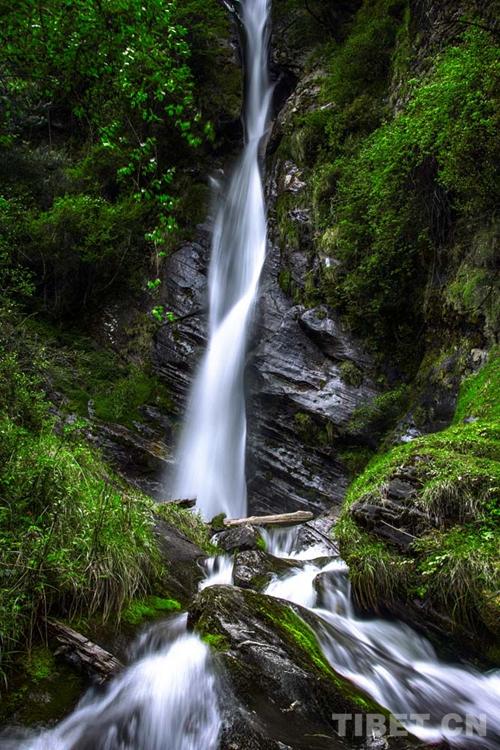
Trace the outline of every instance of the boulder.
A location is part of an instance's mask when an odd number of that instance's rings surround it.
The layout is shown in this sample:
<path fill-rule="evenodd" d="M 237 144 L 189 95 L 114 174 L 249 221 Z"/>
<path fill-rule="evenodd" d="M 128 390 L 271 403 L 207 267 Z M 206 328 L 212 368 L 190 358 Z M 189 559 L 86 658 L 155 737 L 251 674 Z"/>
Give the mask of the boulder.
<path fill-rule="evenodd" d="M 283 574 L 289 572 L 292 568 L 296 568 L 304 564 L 300 561 L 295 561 L 287 560 L 275 557 L 259 549 L 240 552 L 235 557 L 233 572 L 233 581 L 236 586 L 258 590 L 262 590 L 271 580 L 275 574 Z"/>
<path fill-rule="evenodd" d="M 261 536 L 257 529 L 249 524 L 244 524 L 222 532 L 216 535 L 216 543 L 219 548 L 226 552 L 232 552 L 244 550 L 256 550 L 264 544 Z"/>
<path fill-rule="evenodd" d="M 205 552 L 186 537 L 176 528 L 157 516 L 155 526 L 155 535 L 157 539 L 159 550 L 166 567 L 166 579 L 164 583 L 164 589 L 168 594 L 186 602 L 197 592 L 199 582 L 204 578 L 204 572 L 200 563 L 207 557 Z"/>
<path fill-rule="evenodd" d="M 336 736 L 336 723 L 331 714 L 360 713 L 367 709 L 367 699 L 333 671 L 322 654 L 312 628 L 316 625 L 316 616 L 309 611 L 281 600 L 248 590 L 226 586 L 215 586 L 203 590 L 192 604 L 187 625 L 193 628 L 213 646 L 224 693 L 224 729 L 221 741 L 221 750 L 342 750 L 353 747 L 351 741 Z M 417 747 L 412 739 L 390 741 L 387 747 L 403 749 Z M 383 713 L 382 709 L 372 703 L 374 711 Z"/>

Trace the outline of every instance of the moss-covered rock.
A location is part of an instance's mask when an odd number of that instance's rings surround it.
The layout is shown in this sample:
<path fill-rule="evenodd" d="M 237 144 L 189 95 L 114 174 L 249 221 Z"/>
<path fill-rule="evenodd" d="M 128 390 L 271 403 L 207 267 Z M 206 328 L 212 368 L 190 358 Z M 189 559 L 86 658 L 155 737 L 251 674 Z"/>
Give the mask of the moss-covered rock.
<path fill-rule="evenodd" d="M 208 643 L 213 642 L 216 659 L 222 670 L 222 678 L 227 688 L 227 734 L 221 745 L 230 749 L 229 737 L 242 750 L 258 747 L 276 749 L 284 744 L 294 750 L 339 750 L 349 746 L 349 740 L 337 739 L 332 713 L 359 713 L 382 710 L 334 672 L 323 655 L 314 632 L 316 621 L 315 615 L 300 607 L 256 592 L 225 586 L 214 586 L 204 590 L 193 603 L 189 616 L 189 623 Z M 390 747 L 414 747 L 412 739 L 401 741 L 394 740 Z M 257 736 L 263 744 L 255 744 Z"/>

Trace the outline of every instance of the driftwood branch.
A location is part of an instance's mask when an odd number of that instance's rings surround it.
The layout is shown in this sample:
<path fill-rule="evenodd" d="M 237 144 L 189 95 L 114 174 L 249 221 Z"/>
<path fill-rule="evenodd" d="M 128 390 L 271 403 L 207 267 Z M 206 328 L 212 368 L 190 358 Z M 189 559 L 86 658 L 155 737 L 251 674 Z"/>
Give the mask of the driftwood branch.
<path fill-rule="evenodd" d="M 240 519 L 224 519 L 224 525 L 228 527 L 232 527 L 246 524 L 258 526 L 266 526 L 270 525 L 279 526 L 286 526 L 304 523 L 313 519 L 315 515 L 311 512 L 303 511 L 296 511 L 298 512 L 263 516 L 252 516 Z"/>
<path fill-rule="evenodd" d="M 47 620 L 48 632 L 58 644 L 56 655 L 61 654 L 69 661 L 87 674 L 101 683 L 108 681 L 123 668 L 122 663 L 110 653 L 70 627 L 56 620 Z"/>

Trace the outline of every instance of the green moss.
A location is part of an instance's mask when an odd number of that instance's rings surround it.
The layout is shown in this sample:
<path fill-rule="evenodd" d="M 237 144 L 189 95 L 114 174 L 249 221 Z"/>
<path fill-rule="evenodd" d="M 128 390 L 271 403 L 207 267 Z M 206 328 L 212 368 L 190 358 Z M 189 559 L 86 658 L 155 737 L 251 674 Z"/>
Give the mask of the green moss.
<path fill-rule="evenodd" d="M 37 646 L 31 650 L 25 659 L 25 667 L 26 673 L 34 682 L 38 682 L 48 678 L 53 674 L 56 668 L 55 658 L 50 650 L 44 646 Z"/>
<path fill-rule="evenodd" d="M 15 724 L 24 726 L 49 725 L 67 715 L 77 703 L 86 687 L 83 679 L 72 667 L 54 658 L 45 646 L 37 645 L 32 648 L 30 653 L 15 661 L 15 669 L 9 679 L 8 691 L 2 692 L 0 702 L 0 723 L 11 726 Z"/>
<path fill-rule="evenodd" d="M 266 542 L 264 538 L 263 537 L 259 535 L 256 542 L 257 548 L 265 552 L 267 548 Z"/>
<path fill-rule="evenodd" d="M 461 44 L 447 49 L 438 60 L 430 77 L 416 82 L 407 106 L 362 142 L 354 157 L 347 155 L 336 163 L 340 175 L 336 186 L 335 217 L 338 228 L 335 255 L 341 261 L 327 283 L 331 288 L 329 301 L 341 309 L 354 329 L 391 358 L 396 354 L 408 362 L 415 356 L 415 332 L 422 328 L 425 316 L 425 295 L 428 267 L 437 248 L 446 243 L 452 219 L 451 193 L 455 210 L 467 215 L 492 212 L 496 180 L 496 143 L 492 135 L 496 116 L 496 105 L 492 94 L 498 51 L 487 32 L 476 30 L 466 33 Z M 471 288 L 488 290 L 485 283 L 486 269 L 479 269 L 466 280 Z M 430 223 L 427 208 L 437 193 L 440 197 L 440 211 Z M 394 339 L 399 342 L 395 353 Z"/>
<path fill-rule="evenodd" d="M 487 362 L 476 375 L 472 375 L 463 382 L 461 386 L 454 419 L 454 423 L 458 424 L 467 418 L 486 419 L 493 421 L 500 421 L 500 401 L 499 397 L 500 389 L 500 350 L 497 345 L 490 350 Z"/>
<path fill-rule="evenodd" d="M 395 424 L 396 420 L 401 416 L 408 402 L 409 395 L 408 386 L 402 385 L 394 389 L 376 397 L 370 402 L 359 407 L 354 411 L 349 421 L 348 430 L 354 433 L 368 433 L 373 437 L 379 437 Z"/>
<path fill-rule="evenodd" d="M 219 652 L 227 651 L 231 647 L 228 641 L 223 635 L 217 634 L 205 633 L 202 637 L 203 642 L 207 644 L 212 650 Z"/>
<path fill-rule="evenodd" d="M 155 596 L 151 596 L 144 599 L 134 599 L 128 604 L 122 612 L 121 619 L 125 622 L 131 625 L 138 625 L 147 620 L 155 619 L 162 616 L 167 612 L 179 611 L 182 605 L 177 600 L 170 598 L 162 598 Z"/>
<path fill-rule="evenodd" d="M 307 660 L 312 662 L 321 675 L 331 681 L 345 698 L 358 707 L 364 710 L 373 710 L 375 705 L 370 699 L 363 696 L 333 670 L 324 656 L 314 631 L 292 608 L 281 604 L 277 605 L 271 598 L 259 599 L 259 611 L 273 626 L 284 639 L 292 642 L 295 649 L 298 647 L 306 656 Z"/>
<path fill-rule="evenodd" d="M 353 448 L 342 450 L 339 455 L 340 458 L 348 470 L 351 477 L 356 476 L 362 471 L 373 457 L 373 452 L 371 449 L 364 447 L 353 447 Z"/>
<path fill-rule="evenodd" d="M 340 366 L 340 374 L 345 383 L 352 386 L 357 387 L 361 386 L 364 379 L 362 371 L 353 363 L 349 361 L 343 361 Z"/>

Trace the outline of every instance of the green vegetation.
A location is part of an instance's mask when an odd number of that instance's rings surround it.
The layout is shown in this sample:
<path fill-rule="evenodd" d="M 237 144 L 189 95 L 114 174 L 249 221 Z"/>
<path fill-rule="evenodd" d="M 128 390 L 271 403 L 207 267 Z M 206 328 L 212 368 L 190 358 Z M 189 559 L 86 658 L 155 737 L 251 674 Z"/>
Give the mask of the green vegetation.
<path fill-rule="evenodd" d="M 179 2 L 120 0 L 102 4 L 78 0 L 70 5 L 44 0 L 36 6 L 26 2 L 7 8 L 0 32 L 0 66 L 2 70 L 0 137 L 2 187 L 0 225 L 1 236 L 15 240 L 17 246 L 0 255 L 3 274 L 11 274 L 21 259 L 24 266 L 35 272 L 34 283 L 40 307 L 54 316 L 79 316 L 81 310 L 99 307 L 108 295 L 142 286 L 146 273 L 158 276 L 165 254 L 206 209 L 207 191 L 200 178 L 190 170 L 195 152 L 200 167 L 220 142 L 220 122 L 237 117 L 240 97 L 239 70 L 230 62 L 228 13 L 216 0 Z"/>
<path fill-rule="evenodd" d="M 226 638 L 222 635 L 218 634 L 205 633 L 202 637 L 203 642 L 205 642 L 212 650 L 217 651 L 224 651 L 228 650 L 230 645 Z"/>
<path fill-rule="evenodd" d="M 285 641 L 290 643 L 294 651 L 299 650 L 308 663 L 312 663 L 321 675 L 334 683 L 342 696 L 362 710 L 372 710 L 378 708 L 374 702 L 365 697 L 334 671 L 324 656 L 315 633 L 308 623 L 297 614 L 292 607 L 273 601 L 270 597 L 255 598 L 256 608 L 277 631 Z M 300 663 L 298 654 L 294 654 L 294 659 Z M 255 597 L 260 595 L 251 594 Z"/>
<path fill-rule="evenodd" d="M 370 403 L 361 406 L 354 411 L 348 426 L 348 430 L 353 433 L 366 433 L 370 435 L 371 439 L 375 439 L 388 431 L 394 424 L 397 419 L 401 414 L 408 401 L 408 388 L 404 385 L 382 394 L 374 398 Z"/>
<path fill-rule="evenodd" d="M 495 135 L 498 112 L 498 45 L 485 24 L 464 24 L 464 33 L 432 58 L 433 65 L 411 74 L 412 27 L 408 4 L 403 0 L 371 0 L 363 3 L 341 42 L 330 42 L 315 51 L 310 65 L 320 65 L 316 80 L 321 89 L 315 105 L 291 117 L 278 153 L 294 160 L 305 173 L 308 196 L 313 208 L 315 255 L 337 260 L 315 273 L 313 298 L 323 300 L 339 310 L 354 332 L 363 337 L 380 361 L 391 362 L 408 374 L 414 374 L 424 350 L 426 330 L 453 326 L 457 315 L 483 328 L 491 336 L 498 324 L 500 297 L 494 280 L 496 227 L 493 208 L 498 201 L 498 140 Z M 297 224 L 290 220 L 290 208 L 304 204 L 303 196 L 286 195 L 286 205 L 277 204 L 278 223 L 284 248 L 296 245 Z"/>
<path fill-rule="evenodd" d="M 84 443 L 78 435 L 78 428 L 56 433 L 38 382 L 21 371 L 15 354 L 3 352 L 0 374 L 0 493 L 3 501 L 0 507 L 1 566 L 0 629 L 4 662 L 14 650 L 31 643 L 42 618 L 53 614 L 68 617 L 99 612 L 104 619 L 119 611 L 132 597 L 146 593 L 160 572 L 161 566 L 153 535 L 153 504 L 136 491 L 125 486 L 106 466 L 96 451 Z"/>
<path fill-rule="evenodd" d="M 173 612 L 181 610 L 181 604 L 175 599 L 150 596 L 144 599 L 134 599 L 124 608 L 121 614 L 121 618 L 125 623 L 136 626 L 145 621 L 164 616 L 168 612 Z"/>
<path fill-rule="evenodd" d="M 9 692 L 2 693 L 2 699 L 0 703 L 0 721 L 4 724 L 11 725 L 15 723 L 21 725 L 48 725 L 72 709 L 80 698 L 85 685 L 81 675 L 63 661 L 56 659 L 45 646 L 38 645 L 33 647 L 30 652 L 16 661 L 16 671 L 9 678 Z M 65 690 L 60 690 L 63 683 Z"/>
<path fill-rule="evenodd" d="M 417 596 L 450 615 L 458 626 L 497 632 L 500 612 L 498 593 L 500 585 L 500 432 L 497 397 L 500 386 L 500 367 L 497 347 L 491 351 L 487 363 L 474 375 L 465 380 L 460 391 L 454 424 L 444 431 L 417 439 L 375 457 L 350 487 L 341 518 L 336 529 L 343 555 L 350 566 L 352 582 L 358 598 L 365 606 L 376 608 L 395 599 L 410 600 Z M 413 502 L 427 519 L 427 530 L 418 536 L 404 555 L 395 548 L 358 527 L 349 513 L 350 505 L 363 498 L 369 498 L 372 503 L 382 502 L 382 488 L 393 477 L 408 469 L 414 473 L 418 493 Z"/>

